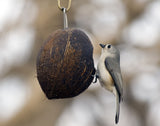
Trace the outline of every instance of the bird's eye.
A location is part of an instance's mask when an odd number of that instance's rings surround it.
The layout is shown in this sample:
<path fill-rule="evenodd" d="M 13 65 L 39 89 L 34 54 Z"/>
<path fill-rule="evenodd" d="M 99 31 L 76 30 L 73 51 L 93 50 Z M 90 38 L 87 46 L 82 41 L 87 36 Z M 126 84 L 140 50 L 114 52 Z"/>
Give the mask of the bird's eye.
<path fill-rule="evenodd" d="M 111 48 L 111 45 L 106 46 L 109 48 Z"/>

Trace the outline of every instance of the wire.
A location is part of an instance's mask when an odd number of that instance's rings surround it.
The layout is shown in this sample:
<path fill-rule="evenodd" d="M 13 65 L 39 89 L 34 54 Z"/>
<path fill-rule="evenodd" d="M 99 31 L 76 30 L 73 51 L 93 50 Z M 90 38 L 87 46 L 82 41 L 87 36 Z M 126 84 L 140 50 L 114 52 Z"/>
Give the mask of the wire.
<path fill-rule="evenodd" d="M 56 0 L 58 1 L 58 8 L 63 11 L 64 8 L 66 8 L 66 12 L 70 9 L 71 5 L 71 0 L 68 1 L 68 6 L 66 7 L 62 7 L 61 5 L 61 1 L 60 0 Z"/>

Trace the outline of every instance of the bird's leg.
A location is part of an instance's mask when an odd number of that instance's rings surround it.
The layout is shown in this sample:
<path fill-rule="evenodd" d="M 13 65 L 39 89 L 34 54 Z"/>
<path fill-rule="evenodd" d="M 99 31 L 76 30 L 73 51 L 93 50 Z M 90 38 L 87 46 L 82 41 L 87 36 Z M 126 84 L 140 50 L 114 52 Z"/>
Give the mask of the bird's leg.
<path fill-rule="evenodd" d="M 94 74 L 95 81 L 94 79 L 93 83 L 96 83 L 98 78 L 99 78 L 98 73 L 97 75 L 97 71 L 95 75 Z"/>

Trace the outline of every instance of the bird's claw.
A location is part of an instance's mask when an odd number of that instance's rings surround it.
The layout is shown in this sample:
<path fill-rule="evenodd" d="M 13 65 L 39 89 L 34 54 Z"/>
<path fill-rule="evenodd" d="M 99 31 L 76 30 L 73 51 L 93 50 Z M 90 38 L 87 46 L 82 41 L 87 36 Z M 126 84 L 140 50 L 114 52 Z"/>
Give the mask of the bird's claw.
<path fill-rule="evenodd" d="M 97 75 L 95 75 L 95 81 L 94 79 L 93 83 L 96 83 L 98 78 L 100 77 Z"/>

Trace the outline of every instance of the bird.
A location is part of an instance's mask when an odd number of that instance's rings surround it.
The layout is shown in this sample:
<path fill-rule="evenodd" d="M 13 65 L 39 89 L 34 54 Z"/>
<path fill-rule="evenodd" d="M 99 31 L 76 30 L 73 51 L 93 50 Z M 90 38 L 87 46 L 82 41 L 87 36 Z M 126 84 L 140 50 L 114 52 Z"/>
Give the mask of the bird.
<path fill-rule="evenodd" d="M 102 49 L 100 58 L 99 59 L 95 76 L 96 76 L 95 82 L 93 83 L 96 83 L 98 79 L 102 87 L 103 87 L 114 94 L 116 98 L 116 108 L 115 123 L 117 124 L 119 121 L 120 107 L 120 103 L 123 99 L 123 84 L 121 71 L 120 66 L 120 51 L 114 46 L 110 44 L 98 44 L 100 45 Z"/>

